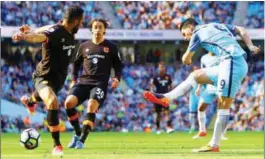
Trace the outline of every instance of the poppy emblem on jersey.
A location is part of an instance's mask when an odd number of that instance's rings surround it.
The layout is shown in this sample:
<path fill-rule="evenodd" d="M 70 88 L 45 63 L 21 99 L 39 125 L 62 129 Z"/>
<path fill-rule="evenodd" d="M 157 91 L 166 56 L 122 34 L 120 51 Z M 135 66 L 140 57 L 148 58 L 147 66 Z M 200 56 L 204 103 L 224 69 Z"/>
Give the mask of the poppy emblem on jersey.
<path fill-rule="evenodd" d="M 103 49 L 104 53 L 109 53 L 109 48 L 108 47 L 104 47 Z"/>

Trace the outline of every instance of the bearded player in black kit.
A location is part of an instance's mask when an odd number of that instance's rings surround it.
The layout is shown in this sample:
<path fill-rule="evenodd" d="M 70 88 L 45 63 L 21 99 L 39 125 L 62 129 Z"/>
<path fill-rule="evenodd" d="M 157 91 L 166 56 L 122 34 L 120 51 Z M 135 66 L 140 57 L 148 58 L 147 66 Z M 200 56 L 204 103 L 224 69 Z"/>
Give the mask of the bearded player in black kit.
<path fill-rule="evenodd" d="M 85 42 L 80 45 L 74 65 L 73 70 L 73 79 L 72 83 L 75 83 L 71 89 L 67 98 L 65 102 L 65 106 L 68 118 L 73 127 L 75 131 L 75 134 L 72 139 L 68 146 L 69 148 L 84 149 L 84 143 L 89 133 L 93 130 L 96 113 L 102 104 L 106 97 L 109 78 L 110 78 L 111 68 L 114 68 L 115 76 L 112 80 L 112 88 L 115 89 L 119 84 L 121 73 L 122 64 L 118 50 L 118 48 L 115 44 L 108 40 L 104 39 L 104 35 L 108 26 L 105 20 L 101 19 L 95 19 L 90 22 L 89 27 L 92 33 L 92 39 Z M 82 131 L 79 124 L 79 118 L 77 113 L 76 106 L 82 103 L 88 99 L 87 108 L 87 113 L 84 121 Z M 77 80 L 78 71 L 82 63 L 83 67 L 82 74 Z"/>
<path fill-rule="evenodd" d="M 58 114 L 59 104 L 56 94 L 63 86 L 67 75 L 68 66 L 72 57 L 75 47 L 75 40 L 74 35 L 83 24 L 84 19 L 83 14 L 84 10 L 77 6 L 70 6 L 66 11 L 63 18 L 62 23 L 50 26 L 46 26 L 42 28 L 32 31 L 29 26 L 25 25 L 20 28 L 20 32 L 16 33 L 12 38 L 16 41 L 23 40 L 32 43 L 42 43 L 42 59 L 38 65 L 33 75 L 33 79 L 36 91 L 29 97 L 25 95 L 21 99 L 22 102 L 26 107 L 31 114 L 35 113 L 36 109 L 36 105 L 39 101 L 43 101 L 46 106 L 48 111 L 47 116 L 48 126 L 54 141 L 54 147 L 51 155 L 63 155 L 63 148 L 60 142 L 59 135 L 59 131 L 60 131 Z"/>

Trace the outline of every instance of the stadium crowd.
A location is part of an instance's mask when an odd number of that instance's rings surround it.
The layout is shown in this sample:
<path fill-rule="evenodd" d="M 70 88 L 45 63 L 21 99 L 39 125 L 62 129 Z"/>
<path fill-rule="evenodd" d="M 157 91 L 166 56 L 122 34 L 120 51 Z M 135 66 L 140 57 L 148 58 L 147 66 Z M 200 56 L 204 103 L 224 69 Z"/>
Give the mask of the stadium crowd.
<path fill-rule="evenodd" d="M 258 1 L 254 2 L 249 2 L 248 9 L 248 13 L 247 17 L 245 21 L 245 26 L 249 27 L 250 28 L 264 28 L 264 2 L 262 1 Z"/>
<path fill-rule="evenodd" d="M 234 13 L 238 2 L 215 2 L 211 1 L 199 2 L 193 2 L 183 1 L 179 2 L 153 1 L 140 2 L 130 1 L 117 1 L 115 2 L 110 2 L 115 12 L 117 18 L 118 18 L 124 29 L 176 29 L 184 18 L 190 17 L 191 15 L 195 17 L 199 23 L 219 22 L 231 24 L 234 18 Z M 90 20 L 97 17 L 105 17 L 101 7 L 97 2 L 89 1 L 85 2 L 71 1 L 33 2 L 30 2 L 15 1 L 17 2 L 4 2 L 1 6 L 1 26 L 19 26 L 22 24 L 27 24 L 38 27 L 40 26 L 57 23 L 61 20 L 64 9 L 73 4 L 81 6 L 85 12 L 85 28 Z M 264 2 L 249 2 L 247 18 L 245 18 L 245 26 L 252 28 L 264 28 Z"/>
<path fill-rule="evenodd" d="M 149 89 L 150 80 L 157 72 L 155 65 L 150 62 L 144 65 L 137 64 L 125 64 L 122 75 L 124 83 L 119 88 L 114 91 L 108 89 L 108 95 L 103 107 L 99 111 L 96 117 L 96 131 L 147 131 L 145 132 L 155 131 L 155 121 L 152 104 L 144 100 L 141 94 L 143 90 Z M 264 68 L 262 60 L 256 59 L 250 63 L 249 73 L 240 90 L 231 109 L 231 117 L 229 126 L 229 130 L 234 130 L 238 131 L 251 130 L 261 131 L 264 127 L 263 123 L 264 119 L 263 108 L 264 110 L 263 98 Z M 3 98 L 20 104 L 19 99 L 23 94 L 30 94 L 33 90 L 33 83 L 30 75 L 34 71 L 36 64 L 40 59 L 40 52 L 39 48 L 30 46 L 12 46 L 8 44 L 2 46 L 2 50 L 1 69 Z M 172 124 L 176 130 L 189 130 L 188 106 L 189 96 L 187 95 L 174 101 L 170 106 L 170 115 L 172 119 Z M 192 67 L 181 65 L 179 61 L 178 64 L 167 65 L 167 73 L 170 74 L 173 80 L 173 85 L 175 86 L 184 80 L 191 71 Z M 7 132 L 18 132 L 21 128 L 33 126 L 20 117 L 12 119 L 4 114 L 1 121 L 2 131 Z M 69 73 L 64 87 L 59 93 L 58 98 L 60 102 L 60 119 L 66 122 L 67 118 L 63 104 L 69 89 L 70 79 Z M 209 125 L 211 119 L 215 112 L 215 102 L 207 110 L 207 122 Z M 81 115 L 84 112 L 86 104 L 83 104 L 77 107 Z M 46 113 L 45 106 L 39 103 L 38 111 Z M 167 123 L 162 121 L 161 125 L 162 127 Z M 39 128 L 44 128 L 44 125 L 38 125 Z"/>
<path fill-rule="evenodd" d="M 19 26 L 22 24 L 27 24 L 33 27 L 39 27 L 45 25 L 53 24 L 57 23 L 61 20 L 65 10 L 68 6 L 72 5 L 76 5 L 81 6 L 84 10 L 84 18 L 86 19 L 83 26 L 88 26 L 89 20 L 100 17 L 104 17 L 104 15 L 101 10 L 101 9 L 96 1 L 88 1 L 84 2 L 80 1 L 49 1 L 43 2 L 37 1 L 33 2 L 25 1 L 15 1 L 11 2 L 7 2 L 1 3 L 1 26 Z"/>
<path fill-rule="evenodd" d="M 219 22 L 231 24 L 233 19 L 234 13 L 236 6 L 236 2 L 209 2 L 211 1 L 203 2 L 190 2 L 186 1 L 176 2 L 157 1 L 153 2 L 138 2 L 118 1 L 116 2 L 112 2 L 118 18 L 122 24 L 124 29 L 176 29 L 185 18 L 192 16 L 197 19 L 198 22 L 206 23 L 213 22 Z"/>

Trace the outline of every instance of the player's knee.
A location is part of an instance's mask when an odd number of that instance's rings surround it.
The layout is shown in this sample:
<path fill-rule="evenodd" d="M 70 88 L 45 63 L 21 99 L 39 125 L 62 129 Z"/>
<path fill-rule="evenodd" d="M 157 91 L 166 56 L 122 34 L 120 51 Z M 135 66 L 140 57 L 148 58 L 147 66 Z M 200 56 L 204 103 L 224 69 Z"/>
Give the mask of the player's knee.
<path fill-rule="evenodd" d="M 88 113 L 96 113 L 97 109 L 98 111 L 99 104 L 97 100 L 91 99 L 88 101 L 88 105 L 87 109 Z"/>
<path fill-rule="evenodd" d="M 204 103 L 200 103 L 198 109 L 198 111 L 202 112 L 206 110 L 208 106 L 208 104 Z"/>
<path fill-rule="evenodd" d="M 49 98 L 46 100 L 46 105 L 48 109 L 53 109 L 51 110 L 58 109 L 59 108 L 59 104 L 58 100 L 56 96 L 53 96 Z"/>
<path fill-rule="evenodd" d="M 202 72 L 202 70 L 196 70 L 194 71 L 189 75 L 196 80 L 199 78 Z"/>
<path fill-rule="evenodd" d="M 70 109 L 75 107 L 78 103 L 78 99 L 74 96 L 70 95 L 70 97 L 69 95 L 65 101 L 64 105 L 66 109 Z"/>
<path fill-rule="evenodd" d="M 218 100 L 218 108 L 221 109 L 229 109 L 231 105 L 233 102 L 233 98 L 229 97 L 219 97 Z"/>

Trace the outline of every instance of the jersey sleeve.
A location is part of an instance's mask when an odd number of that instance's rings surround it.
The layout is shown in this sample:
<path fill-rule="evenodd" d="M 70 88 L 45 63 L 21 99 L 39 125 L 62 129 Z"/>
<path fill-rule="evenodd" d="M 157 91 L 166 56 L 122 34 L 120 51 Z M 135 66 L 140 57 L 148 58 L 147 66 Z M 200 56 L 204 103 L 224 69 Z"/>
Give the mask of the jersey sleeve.
<path fill-rule="evenodd" d="M 72 76 L 72 80 L 76 80 L 78 76 L 78 72 L 81 66 L 83 60 L 82 51 L 82 44 L 81 44 L 78 49 L 78 50 L 74 59 L 73 66 Z"/>
<path fill-rule="evenodd" d="M 236 36 L 235 26 L 230 24 L 225 24 L 225 25 L 231 33 L 235 36 Z"/>
<path fill-rule="evenodd" d="M 57 39 L 56 41 L 56 29 L 53 27 L 52 27 L 47 30 L 43 31 L 43 34 L 45 34 L 47 38 L 45 42 L 46 43 L 56 43 Z"/>
<path fill-rule="evenodd" d="M 196 52 L 198 49 L 200 44 L 200 40 L 198 34 L 196 33 L 194 33 L 191 38 L 189 44 L 187 51 L 190 52 Z"/>
<path fill-rule="evenodd" d="M 116 45 L 113 49 L 112 54 L 112 65 L 114 69 L 115 73 L 115 77 L 120 81 L 121 75 L 122 66 L 124 65 L 122 65 L 121 56 L 119 50 L 117 46 Z"/>

